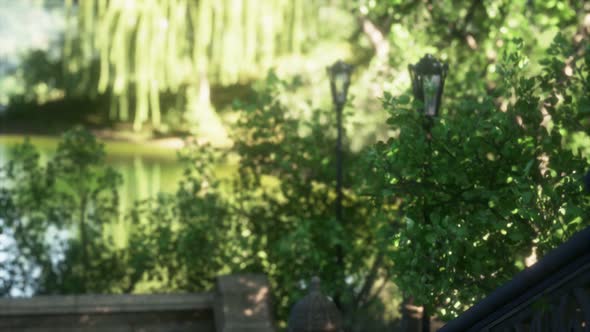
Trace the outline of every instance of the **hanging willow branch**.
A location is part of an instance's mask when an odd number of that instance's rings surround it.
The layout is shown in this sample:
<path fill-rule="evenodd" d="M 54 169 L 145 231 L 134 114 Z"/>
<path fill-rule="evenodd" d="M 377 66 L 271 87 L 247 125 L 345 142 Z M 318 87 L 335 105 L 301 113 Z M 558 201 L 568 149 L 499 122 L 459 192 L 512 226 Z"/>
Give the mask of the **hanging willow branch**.
<path fill-rule="evenodd" d="M 67 0 L 70 27 L 77 26 L 77 33 L 70 32 L 66 38 L 64 50 L 70 72 L 82 71 L 89 67 L 71 64 L 89 62 L 95 56 L 99 57 L 100 71 L 97 87 L 98 93 L 109 93 L 113 98 L 110 116 L 113 120 L 127 121 L 130 117 L 129 105 L 134 105 L 133 116 L 134 128 L 138 131 L 147 120 L 157 127 L 161 122 L 160 96 L 162 92 L 183 93 L 187 91 L 208 91 L 208 82 L 227 85 L 250 79 L 270 68 L 279 54 L 302 52 L 304 44 L 314 36 L 315 19 L 319 0 L 116 0 L 81 0 L 77 8 Z M 198 87 L 206 83 L 206 88 L 187 89 L 188 85 Z"/>

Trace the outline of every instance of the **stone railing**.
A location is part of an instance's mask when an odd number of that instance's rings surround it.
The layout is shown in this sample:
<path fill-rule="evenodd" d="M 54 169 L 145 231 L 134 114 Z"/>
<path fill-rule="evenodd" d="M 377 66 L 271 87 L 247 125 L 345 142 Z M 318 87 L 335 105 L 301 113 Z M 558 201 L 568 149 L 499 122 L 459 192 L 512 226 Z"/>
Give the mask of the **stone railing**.
<path fill-rule="evenodd" d="M 31 298 L 8 298 L 0 299 L 0 331 L 55 332 L 183 332 L 275 332 L 270 305 L 270 291 L 267 279 L 259 275 L 230 275 L 217 278 L 215 290 L 211 292 L 184 294 L 125 295 L 84 295 L 62 296 L 38 296 Z"/>

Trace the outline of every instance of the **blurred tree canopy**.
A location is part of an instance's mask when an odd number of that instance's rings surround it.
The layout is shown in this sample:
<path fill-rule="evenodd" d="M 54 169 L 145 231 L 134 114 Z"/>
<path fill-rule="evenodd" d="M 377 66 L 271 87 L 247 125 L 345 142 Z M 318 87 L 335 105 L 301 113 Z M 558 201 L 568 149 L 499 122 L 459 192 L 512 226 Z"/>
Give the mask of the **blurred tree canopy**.
<path fill-rule="evenodd" d="M 89 131 L 75 129 L 65 133 L 54 157 L 46 164 L 42 163 L 37 149 L 28 142 L 15 147 L 10 162 L 0 167 L 0 231 L 12 241 L 3 240 L 1 251 L 4 256 L 3 272 L 0 278 L 0 286 L 4 293 L 14 291 L 44 293 L 74 293 L 116 291 L 121 289 L 113 286 L 124 270 L 119 252 L 113 251 L 113 235 L 105 231 L 105 226 L 118 219 L 118 196 L 117 187 L 121 181 L 121 175 L 104 164 L 105 155 L 103 146 Z"/>
<path fill-rule="evenodd" d="M 126 121 L 130 118 L 130 103 L 134 106 L 133 119 L 134 129 L 138 131 L 147 120 L 156 128 L 161 124 L 160 96 L 164 92 L 170 92 L 186 99 L 185 120 L 208 121 L 207 125 L 218 125 L 210 122 L 215 120 L 210 103 L 210 81 L 223 85 L 234 84 L 257 77 L 272 66 L 276 57 L 288 53 L 301 53 L 309 42 L 316 38 L 317 11 L 320 1 L 249 0 L 196 1 L 176 0 L 115 1 L 101 0 L 81 1 L 76 9 L 68 0 L 70 24 L 76 24 L 77 29 L 71 29 L 65 44 L 64 56 L 69 58 L 66 69 L 70 71 L 88 70 L 92 59 L 98 53 L 100 65 L 99 77 L 96 87 L 99 93 L 110 92 L 114 101 L 111 106 L 110 114 L 112 119 Z"/>

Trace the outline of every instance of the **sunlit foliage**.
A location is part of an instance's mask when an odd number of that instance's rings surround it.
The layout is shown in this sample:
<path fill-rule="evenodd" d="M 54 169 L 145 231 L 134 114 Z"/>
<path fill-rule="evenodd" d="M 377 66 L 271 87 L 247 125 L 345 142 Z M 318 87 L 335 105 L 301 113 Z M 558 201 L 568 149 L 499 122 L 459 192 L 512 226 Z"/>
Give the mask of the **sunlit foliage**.
<path fill-rule="evenodd" d="M 114 99 L 110 110 L 112 119 L 127 121 L 133 113 L 134 129 L 139 130 L 147 120 L 156 128 L 161 124 L 160 95 L 167 91 L 186 99 L 186 119 L 203 120 L 210 111 L 209 80 L 226 86 L 250 79 L 267 70 L 281 54 L 302 52 L 307 42 L 314 39 L 318 1 L 243 0 L 204 1 L 168 0 L 121 1 L 91 0 L 81 2 L 74 8 L 69 0 L 69 20 L 79 28 L 66 39 L 64 55 L 69 59 L 66 65 L 68 71 L 90 70 L 91 60 L 97 55 L 100 63 L 100 72 L 97 87 L 99 93 L 111 93 Z"/>
<path fill-rule="evenodd" d="M 571 46 L 558 35 L 543 63 L 542 74 L 530 75 L 520 39 L 511 43 L 499 62 L 497 87 L 488 94 L 467 93 L 459 100 L 447 100 L 446 110 L 430 127 L 407 95 L 385 97 L 384 104 L 390 115 L 389 124 L 398 133 L 397 137 L 378 144 L 373 152 L 376 172 L 382 176 L 375 186 L 384 200 L 399 198 L 402 202 L 400 209 L 404 215 L 398 233 L 391 239 L 397 248 L 391 258 L 395 263 L 395 281 L 403 289 L 414 296 L 417 302 L 438 310 L 443 317 L 453 317 L 515 275 L 524 265 L 525 259 L 535 251 L 539 256 L 562 243 L 575 232 L 588 225 L 589 211 L 582 180 L 589 164 L 581 155 L 568 149 L 563 143 L 568 130 L 578 127 L 576 118 L 586 112 L 587 93 L 579 93 L 587 88 L 587 76 L 581 72 L 571 76 L 563 75 L 563 60 L 571 56 Z M 580 68 L 585 68 L 589 57 L 587 53 L 578 60 Z"/>
<path fill-rule="evenodd" d="M 105 166 L 103 145 L 97 142 L 95 137 L 85 130 L 75 129 L 65 134 L 53 158 L 46 164 L 41 163 L 37 149 L 27 142 L 14 148 L 12 161 L 0 168 L 1 187 L 0 192 L 0 221 L 6 246 L 2 248 L 4 270 L 1 279 L 4 292 L 77 293 L 82 292 L 117 291 L 116 281 L 124 270 L 117 252 L 113 251 L 113 237 L 103 230 L 105 226 L 118 218 L 118 202 L 117 187 L 121 180 L 119 175 L 111 168 Z"/>

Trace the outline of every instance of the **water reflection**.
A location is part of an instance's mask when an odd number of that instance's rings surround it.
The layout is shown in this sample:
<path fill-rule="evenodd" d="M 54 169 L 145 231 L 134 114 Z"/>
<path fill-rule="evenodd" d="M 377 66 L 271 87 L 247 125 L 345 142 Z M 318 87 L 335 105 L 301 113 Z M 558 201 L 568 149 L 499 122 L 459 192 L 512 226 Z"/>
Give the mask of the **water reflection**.
<path fill-rule="evenodd" d="M 121 196 L 123 207 L 127 208 L 131 205 L 133 201 L 146 199 L 153 196 L 160 191 L 169 192 L 175 191 L 178 181 L 181 177 L 183 168 L 181 164 L 176 160 L 176 153 L 172 149 L 169 153 L 158 156 L 151 154 L 145 154 L 135 151 L 131 151 L 127 153 L 119 151 L 113 154 L 107 152 L 106 163 L 114 168 L 123 176 L 124 182 L 119 192 Z M 57 140 L 52 144 L 45 141 L 41 146 L 34 143 L 40 153 L 42 163 L 46 163 L 53 155 L 58 142 Z M 0 140 L 0 165 L 6 164 L 10 157 L 10 148 L 14 143 L 7 143 Z M 51 147 L 46 145 L 55 145 Z"/>
<path fill-rule="evenodd" d="M 123 248 L 126 244 L 129 225 L 126 225 L 124 214 L 133 206 L 134 202 L 156 196 L 158 192 L 174 192 L 183 173 L 183 167 L 177 160 L 175 151 L 171 150 L 166 153 L 142 153 L 141 149 L 135 150 L 116 148 L 114 153 L 109 153 L 108 145 L 106 163 L 122 175 L 123 182 L 119 189 L 119 195 L 120 203 L 119 207 L 120 215 L 119 220 L 105 230 L 113 233 L 116 245 Z M 37 141 L 32 141 L 40 153 L 41 164 L 45 164 L 53 155 L 57 146 L 58 139 L 45 139 Z M 9 161 L 11 147 L 24 140 L 11 139 L 10 141 L 0 139 L 0 165 L 4 165 Z"/>
<path fill-rule="evenodd" d="M 103 228 L 105 238 L 112 237 L 117 248 L 126 248 L 131 226 L 125 216 L 136 201 L 154 197 L 160 192 L 174 192 L 183 173 L 183 165 L 177 161 L 175 151 L 171 150 L 164 153 L 160 151 L 154 154 L 154 150 L 134 148 L 129 145 L 120 145 L 116 147 L 107 146 L 107 154 L 106 163 L 122 175 L 123 181 L 119 189 L 119 218 Z M 62 244 L 69 238 L 73 236 L 78 236 L 77 232 L 67 227 L 63 229 L 58 229 L 52 226 L 48 231 L 45 238 L 50 247 L 51 262 L 55 264 L 64 259 L 65 249 Z M 11 288 L 9 293 L 13 296 L 31 296 L 35 290 L 35 275 L 39 275 L 39 268 L 31 265 L 28 272 L 21 276 L 15 276 L 15 280 L 18 284 Z M 7 264 L 20 256 L 13 237 L 11 235 L 11 230 L 5 228 L 0 237 L 0 266 Z M 45 165 L 55 153 L 59 139 L 47 138 L 34 138 L 32 142 L 40 154 L 41 165 Z M 11 157 L 11 150 L 14 145 L 22 143 L 24 139 L 17 137 L 0 137 L 0 166 L 6 165 Z M 7 273 L 0 268 L 0 279 L 7 278 L 1 273 Z M 4 222 L 0 220 L 0 228 Z M 5 186 L 6 182 L 0 185 Z"/>
<path fill-rule="evenodd" d="M 151 197 L 155 197 L 159 192 L 172 192 L 176 191 L 178 183 L 182 176 L 183 166 L 172 158 L 161 159 L 143 155 L 131 155 L 127 156 L 119 155 L 112 155 L 107 157 L 107 163 L 118 171 L 123 176 L 123 183 L 119 190 L 119 196 L 120 202 L 119 206 L 120 216 L 119 221 L 116 225 L 112 225 L 111 231 L 116 245 L 123 248 L 127 242 L 127 236 L 130 225 L 127 225 L 123 215 L 130 210 L 130 209 L 136 201 L 146 200 Z"/>

